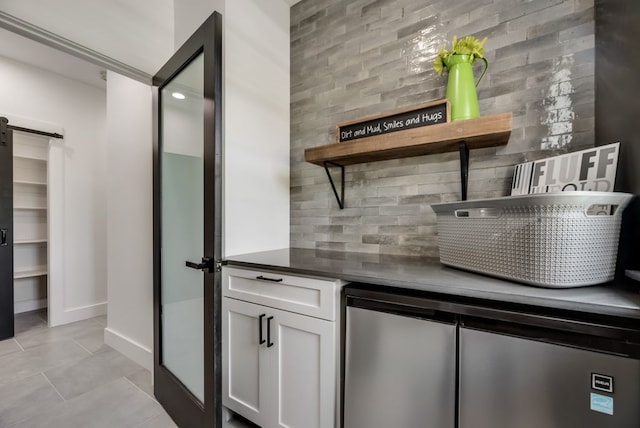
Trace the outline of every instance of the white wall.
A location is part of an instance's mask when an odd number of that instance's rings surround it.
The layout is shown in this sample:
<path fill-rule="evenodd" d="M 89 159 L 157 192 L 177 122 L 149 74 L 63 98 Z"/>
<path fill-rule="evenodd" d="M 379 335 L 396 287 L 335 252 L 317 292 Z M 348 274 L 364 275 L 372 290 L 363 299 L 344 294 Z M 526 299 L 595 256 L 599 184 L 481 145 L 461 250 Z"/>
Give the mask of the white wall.
<path fill-rule="evenodd" d="M 175 0 L 175 37 L 176 49 L 215 9 L 223 13 L 224 115 L 224 256 L 288 247 L 289 239 L 289 47 L 290 38 L 289 7 L 284 0 Z"/>
<path fill-rule="evenodd" d="M 173 52 L 173 0 L 55 0 L 0 0 L 0 10 L 70 40 L 152 75 L 156 73 Z"/>
<path fill-rule="evenodd" d="M 73 268 L 65 279 L 70 285 L 69 305 L 93 305 L 106 299 L 106 284 L 108 278 L 109 315 L 105 338 L 109 344 L 146 367 L 151 368 L 152 332 L 152 172 L 150 88 L 109 72 L 106 104 L 103 92 L 99 108 L 87 108 L 79 99 L 75 106 L 80 110 L 74 115 L 66 115 L 65 100 L 81 98 L 99 90 L 71 88 L 61 84 L 48 84 L 46 79 L 33 83 L 28 92 L 47 99 L 37 107 L 49 106 L 43 114 L 22 102 L 24 95 L 15 93 L 17 77 L 5 78 L 0 74 L 0 88 L 7 87 L 0 99 L 0 110 L 6 102 L 16 102 L 15 113 L 63 124 L 69 140 L 65 144 L 66 179 L 70 182 L 65 191 L 65 213 L 71 239 L 66 243 L 66 266 L 70 263 Z M 180 45 L 214 9 L 222 11 L 224 23 L 225 189 L 225 255 L 288 247 L 289 234 L 289 6 L 282 0 L 175 0 L 175 40 Z M 153 75 L 166 59 L 166 37 L 173 41 L 174 31 L 158 31 L 160 27 L 148 22 L 151 9 L 162 23 L 166 17 L 165 0 L 158 7 L 123 0 L 112 2 L 66 0 L 55 4 L 42 0 L 26 2 L 19 0 L 0 0 L 0 9 L 148 72 Z M 113 30 L 107 38 L 102 22 L 109 22 L 105 17 L 125 24 L 109 27 Z M 108 130 L 108 147 L 104 143 L 105 116 Z M 117 6 L 118 12 L 104 10 L 106 4 Z M 108 154 L 108 190 L 104 189 Z M 249 118 L 260 127 L 246 126 Z M 107 222 L 109 240 L 104 229 Z"/>
<path fill-rule="evenodd" d="M 153 182 L 152 171 L 153 152 L 152 133 L 152 96 L 151 87 L 108 71 L 107 80 L 107 108 L 108 150 L 107 163 L 109 172 L 107 183 L 107 226 L 109 231 L 107 241 L 108 294 L 108 325 L 105 331 L 105 342 L 148 369 L 152 371 L 153 329 Z"/>
<path fill-rule="evenodd" d="M 281 0 L 232 0 L 175 0 L 175 37 L 176 49 L 191 35 L 214 9 L 223 12 L 224 27 L 225 100 L 225 237 L 226 255 L 288 247 L 289 234 L 289 7 Z M 108 344 L 147 368 L 152 368 L 153 331 L 152 288 L 152 156 L 150 95 L 149 88 L 121 76 L 109 72 L 107 87 L 107 105 L 109 170 L 118 172 L 108 178 L 108 254 L 109 314 L 105 338 Z M 246 125 L 247 116 L 261 124 L 259 129 Z"/>
<path fill-rule="evenodd" d="M 224 19 L 226 14 L 225 7 L 226 0 L 174 0 L 174 49 L 177 50 L 196 30 L 214 10 L 222 14 Z"/>
<path fill-rule="evenodd" d="M 16 117 L 26 118 L 31 121 L 49 123 L 64 130 L 65 142 L 53 148 L 49 166 L 56 171 L 63 184 L 56 194 L 55 206 L 56 212 L 62 212 L 61 226 L 50 233 L 57 238 L 51 243 L 57 245 L 55 251 L 60 261 L 51 267 L 61 279 L 61 289 L 49 298 L 56 299 L 58 311 L 50 314 L 50 324 L 56 325 L 106 313 L 106 254 L 105 183 L 106 167 L 105 106 L 105 91 L 38 68 L 0 57 L 0 114 Z"/>

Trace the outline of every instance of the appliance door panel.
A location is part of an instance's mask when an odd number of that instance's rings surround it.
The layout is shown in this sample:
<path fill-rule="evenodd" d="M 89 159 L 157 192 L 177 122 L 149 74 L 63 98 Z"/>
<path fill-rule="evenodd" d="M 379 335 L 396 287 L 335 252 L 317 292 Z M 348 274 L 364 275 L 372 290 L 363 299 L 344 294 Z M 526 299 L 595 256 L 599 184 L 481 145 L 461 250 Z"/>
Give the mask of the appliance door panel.
<path fill-rule="evenodd" d="M 494 428 L 498 427 L 521 428 L 557 428 L 578 427 L 601 428 L 624 428 L 640 426 L 640 361 L 627 358 L 461 327 L 460 332 L 460 428 Z M 591 389 L 592 373 L 613 377 L 613 393 Z"/>
<path fill-rule="evenodd" d="M 455 405 L 455 378 L 456 330 L 455 325 L 347 306 L 347 319 L 345 370 L 344 427 L 349 428 L 405 428 L 428 427 L 441 428 L 454 427 Z"/>

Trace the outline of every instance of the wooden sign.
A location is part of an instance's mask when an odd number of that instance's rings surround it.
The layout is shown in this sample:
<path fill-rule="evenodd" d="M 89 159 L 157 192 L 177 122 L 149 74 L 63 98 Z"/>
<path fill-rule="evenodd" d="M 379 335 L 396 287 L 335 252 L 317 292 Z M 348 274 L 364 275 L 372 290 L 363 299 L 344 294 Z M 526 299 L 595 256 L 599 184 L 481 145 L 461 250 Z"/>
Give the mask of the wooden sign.
<path fill-rule="evenodd" d="M 395 132 L 432 125 L 449 122 L 450 110 L 448 100 L 445 99 L 381 115 L 366 118 L 340 124 L 337 127 L 337 142 L 343 142 Z"/>

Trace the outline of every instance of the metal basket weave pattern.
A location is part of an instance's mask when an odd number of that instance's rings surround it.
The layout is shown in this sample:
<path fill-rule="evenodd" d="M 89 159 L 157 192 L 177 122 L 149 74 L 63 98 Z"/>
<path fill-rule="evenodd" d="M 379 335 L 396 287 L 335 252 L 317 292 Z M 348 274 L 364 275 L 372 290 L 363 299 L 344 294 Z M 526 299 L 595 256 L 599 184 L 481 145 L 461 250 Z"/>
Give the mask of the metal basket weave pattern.
<path fill-rule="evenodd" d="M 437 215 L 441 263 L 447 265 L 538 286 L 561 288 L 599 284 L 612 280 L 615 272 L 621 217 L 624 205 L 630 200 L 631 195 L 619 193 L 595 192 L 564 192 L 566 193 L 530 195 L 442 204 L 436 204 L 432 206 Z M 589 215 L 594 206 L 599 206 L 607 215 Z"/>

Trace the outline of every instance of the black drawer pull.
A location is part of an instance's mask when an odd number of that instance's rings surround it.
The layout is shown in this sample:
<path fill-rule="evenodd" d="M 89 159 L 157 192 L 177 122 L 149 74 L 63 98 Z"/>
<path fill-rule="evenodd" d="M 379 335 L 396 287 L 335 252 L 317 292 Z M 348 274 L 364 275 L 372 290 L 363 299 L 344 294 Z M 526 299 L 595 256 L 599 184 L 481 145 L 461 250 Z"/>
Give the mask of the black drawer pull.
<path fill-rule="evenodd" d="M 281 278 L 270 278 L 262 276 L 257 276 L 256 279 L 261 280 L 275 282 L 281 282 L 284 280 Z"/>
<path fill-rule="evenodd" d="M 271 340 L 271 320 L 275 317 L 271 316 L 267 318 L 267 347 L 270 347 L 274 345 L 273 341 L 272 343 Z"/>
<path fill-rule="evenodd" d="M 267 315 L 265 314 L 261 314 L 259 317 L 259 344 L 261 345 L 265 343 L 266 342 L 264 338 L 263 337 L 263 318 Z"/>

